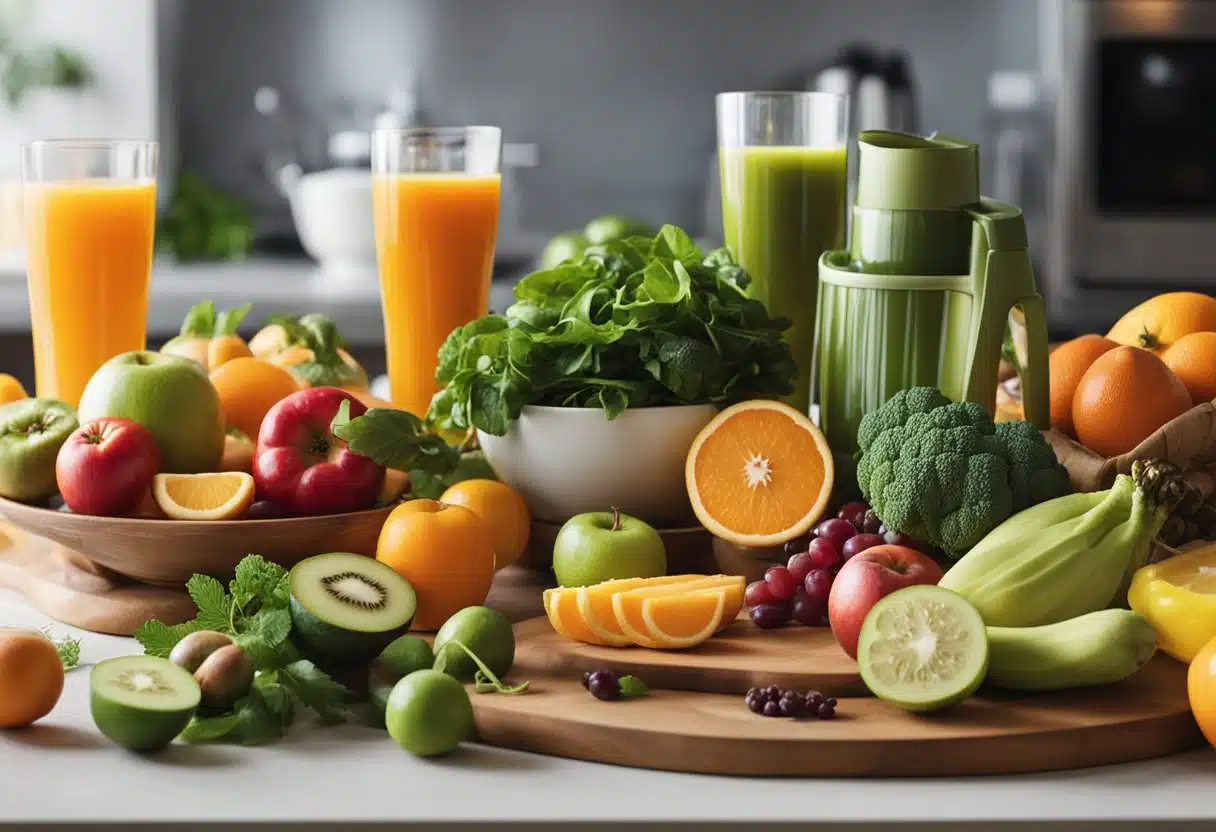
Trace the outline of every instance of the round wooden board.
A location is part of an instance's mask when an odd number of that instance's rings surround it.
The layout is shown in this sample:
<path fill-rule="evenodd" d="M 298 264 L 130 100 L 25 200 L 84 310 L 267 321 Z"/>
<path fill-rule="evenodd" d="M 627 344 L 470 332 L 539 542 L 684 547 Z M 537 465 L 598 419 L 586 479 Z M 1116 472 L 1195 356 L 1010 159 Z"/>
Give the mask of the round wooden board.
<path fill-rule="evenodd" d="M 1036 696 L 977 695 L 950 710 L 924 715 L 910 714 L 873 698 L 842 698 L 833 721 L 768 718 L 748 712 L 740 696 L 653 689 L 648 697 L 612 702 L 596 701 L 576 679 L 532 676 L 514 667 L 509 681 L 530 680 L 530 692 L 515 696 L 471 693 L 479 739 L 485 743 L 552 755 L 625 766 L 708 774 L 791 776 L 953 776 L 1026 773 L 1077 768 L 1159 757 L 1201 746 L 1203 741 L 1186 702 L 1185 666 L 1162 654 L 1132 678 L 1113 686 Z"/>
<path fill-rule="evenodd" d="M 578 677 L 583 672 L 608 667 L 620 674 L 634 674 L 653 687 L 742 696 L 750 687 L 772 684 L 802 690 L 818 690 L 833 697 L 867 695 L 855 662 L 842 651 L 827 627 L 811 628 L 792 626 L 774 630 L 760 630 L 742 612 L 735 622 L 693 651 L 667 651 L 633 647 L 624 648 L 602 647 L 575 642 L 556 633 L 546 617 L 516 624 L 517 645 L 514 674 Z"/>

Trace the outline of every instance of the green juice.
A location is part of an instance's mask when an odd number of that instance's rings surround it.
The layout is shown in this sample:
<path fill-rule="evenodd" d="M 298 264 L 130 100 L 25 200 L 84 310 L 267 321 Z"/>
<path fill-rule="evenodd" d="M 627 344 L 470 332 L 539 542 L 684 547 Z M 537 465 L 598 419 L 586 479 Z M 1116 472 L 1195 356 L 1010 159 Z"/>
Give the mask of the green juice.
<path fill-rule="evenodd" d="M 847 148 L 814 148 L 790 146 L 752 146 L 720 149 L 720 167 L 725 244 L 754 280 L 748 293 L 764 302 L 772 314 L 794 321 L 786 336 L 800 371 L 796 392 L 785 401 L 805 413 L 811 404 L 811 368 L 817 296 L 818 261 L 823 251 L 845 246 Z"/>

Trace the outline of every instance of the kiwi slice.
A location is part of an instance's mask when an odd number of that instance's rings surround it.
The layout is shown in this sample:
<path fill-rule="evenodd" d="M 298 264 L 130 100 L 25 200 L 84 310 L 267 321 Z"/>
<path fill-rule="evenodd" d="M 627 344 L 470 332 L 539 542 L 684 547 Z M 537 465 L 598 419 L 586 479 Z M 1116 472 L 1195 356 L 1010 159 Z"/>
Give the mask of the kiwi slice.
<path fill-rule="evenodd" d="M 296 565 L 289 574 L 290 606 L 294 633 L 303 649 L 316 657 L 343 663 L 367 661 L 376 656 L 390 643 L 408 630 L 416 612 L 416 595 L 411 585 L 390 567 L 369 557 L 348 553 L 331 553 L 311 557 Z"/>
<path fill-rule="evenodd" d="M 92 668 L 89 679 L 91 712 L 94 721 L 101 733 L 113 742 L 128 749 L 145 751 L 158 750 L 170 744 L 189 723 L 200 703 L 201 695 L 200 687 L 191 674 L 166 659 L 143 655 L 119 657 L 100 662 Z"/>

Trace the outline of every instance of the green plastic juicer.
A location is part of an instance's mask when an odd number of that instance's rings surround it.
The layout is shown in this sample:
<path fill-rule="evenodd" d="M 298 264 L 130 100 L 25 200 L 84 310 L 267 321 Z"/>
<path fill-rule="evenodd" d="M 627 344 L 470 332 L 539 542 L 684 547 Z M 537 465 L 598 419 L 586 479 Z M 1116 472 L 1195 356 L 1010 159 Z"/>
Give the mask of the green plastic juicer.
<path fill-rule="evenodd" d="M 980 197 L 978 145 L 937 134 L 928 138 L 889 131 L 863 131 L 858 135 L 859 171 L 849 250 L 826 251 L 820 259 L 813 371 L 817 384 L 820 425 L 839 460 L 849 460 L 857 449 L 856 434 L 862 416 L 902 389 L 933 385 L 954 401 L 973 401 L 994 414 L 1002 345 L 1011 308 L 1020 307 L 1026 325 L 1026 361 L 1021 369 L 1024 416 L 1041 429 L 1049 427 L 1048 346 L 1043 303 L 1035 285 L 1023 217 L 1019 208 Z"/>

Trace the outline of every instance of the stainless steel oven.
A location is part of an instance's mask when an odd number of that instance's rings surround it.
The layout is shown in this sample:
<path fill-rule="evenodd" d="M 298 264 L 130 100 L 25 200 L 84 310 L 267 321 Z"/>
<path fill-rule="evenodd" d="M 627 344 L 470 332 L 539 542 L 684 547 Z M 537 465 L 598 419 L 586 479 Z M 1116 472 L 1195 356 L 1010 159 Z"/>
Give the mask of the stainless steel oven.
<path fill-rule="evenodd" d="M 1041 0 L 1044 72 L 1054 77 L 1055 132 L 1046 260 L 1040 282 L 1048 302 L 1048 314 L 1057 329 L 1074 331 L 1103 330 L 1136 301 L 1158 292 L 1179 289 L 1216 291 L 1216 2 L 1205 0 Z"/>

